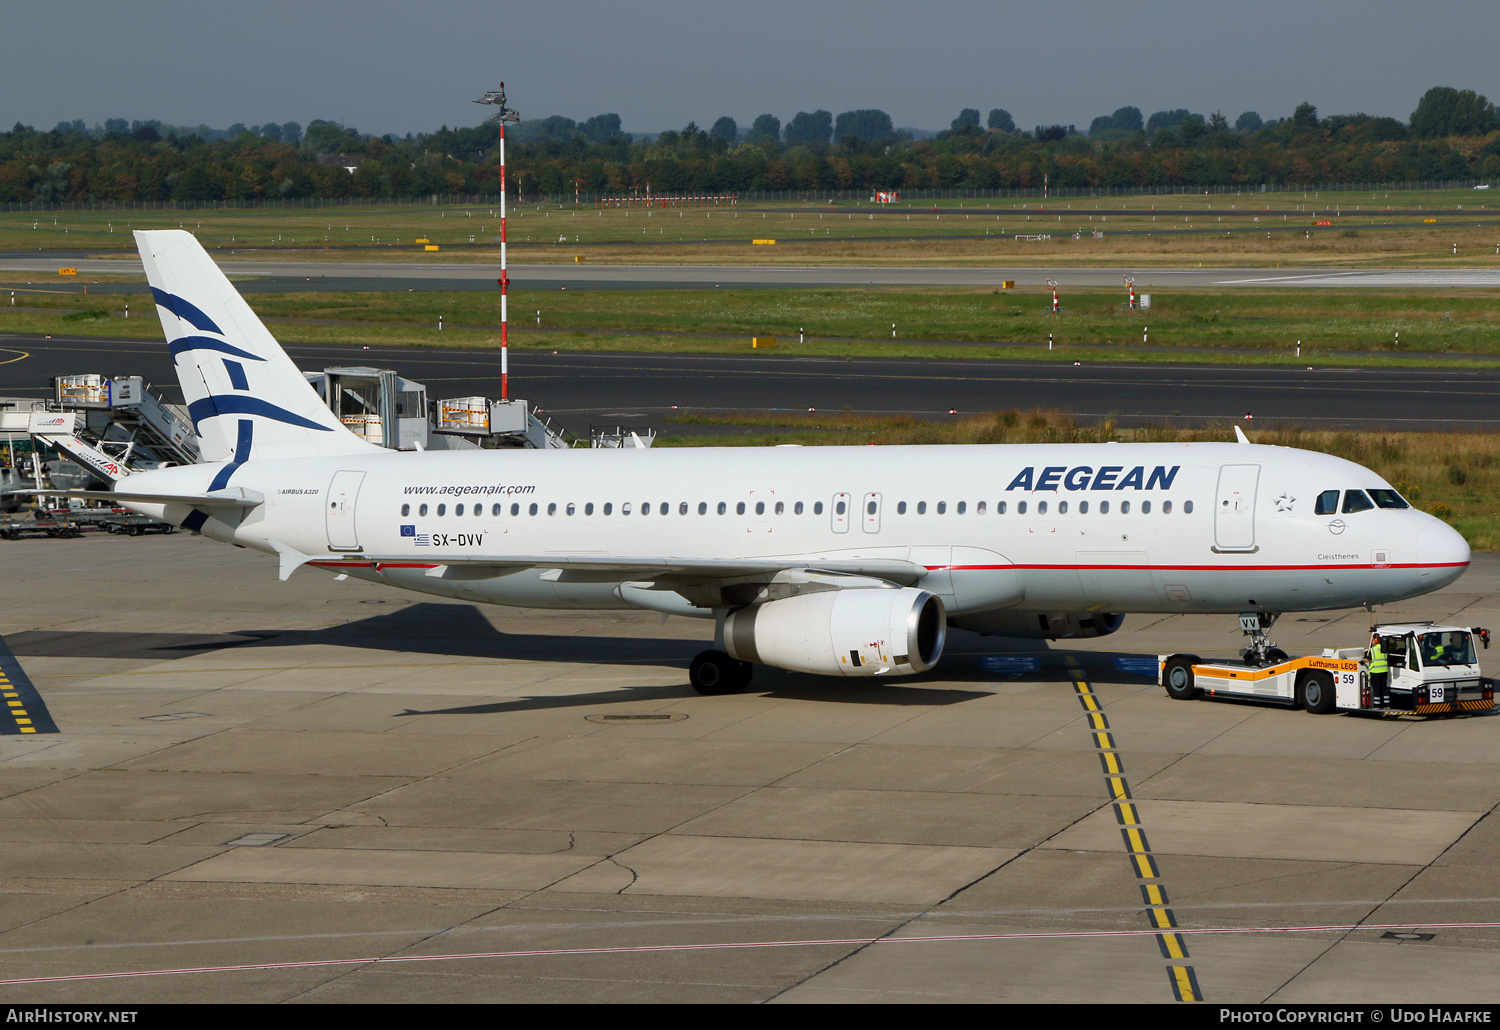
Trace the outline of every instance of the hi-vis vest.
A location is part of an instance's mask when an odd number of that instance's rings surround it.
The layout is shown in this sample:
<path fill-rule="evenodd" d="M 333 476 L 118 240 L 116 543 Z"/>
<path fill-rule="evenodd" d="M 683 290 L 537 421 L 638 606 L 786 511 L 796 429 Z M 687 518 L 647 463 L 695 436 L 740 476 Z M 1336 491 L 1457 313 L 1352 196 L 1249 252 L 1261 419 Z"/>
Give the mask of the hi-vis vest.
<path fill-rule="evenodd" d="M 1385 654 L 1378 641 L 1371 644 L 1370 650 L 1369 673 L 1373 675 L 1388 672 L 1388 662 Z"/>

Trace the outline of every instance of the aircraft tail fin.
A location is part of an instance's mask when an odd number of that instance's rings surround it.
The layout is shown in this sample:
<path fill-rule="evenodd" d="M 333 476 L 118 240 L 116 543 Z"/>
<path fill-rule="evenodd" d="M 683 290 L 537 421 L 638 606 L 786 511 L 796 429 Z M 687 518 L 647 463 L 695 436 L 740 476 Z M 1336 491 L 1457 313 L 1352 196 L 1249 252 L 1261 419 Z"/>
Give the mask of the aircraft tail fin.
<path fill-rule="evenodd" d="M 134 234 L 205 462 L 232 461 L 237 465 L 251 458 L 321 456 L 367 453 L 375 448 L 342 425 L 192 234 L 181 230 L 136 231 Z"/>

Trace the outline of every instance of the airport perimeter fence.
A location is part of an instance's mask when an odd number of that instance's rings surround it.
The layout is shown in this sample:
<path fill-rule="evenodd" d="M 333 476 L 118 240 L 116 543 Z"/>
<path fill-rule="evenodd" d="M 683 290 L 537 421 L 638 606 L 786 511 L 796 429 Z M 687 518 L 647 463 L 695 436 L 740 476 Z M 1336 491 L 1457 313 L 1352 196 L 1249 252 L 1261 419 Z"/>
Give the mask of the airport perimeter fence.
<path fill-rule="evenodd" d="M 1398 192 L 1500 187 L 1500 180 L 1465 180 L 1288 184 L 1186 185 L 1115 187 L 1067 187 L 1059 186 L 1004 189 L 952 188 L 900 189 L 901 205 L 930 200 L 1069 199 L 1147 196 L 1324 193 Z M 320 197 L 190 201 L 94 201 L 49 203 L 7 202 L 0 204 L 0 212 L 99 212 L 317 209 L 402 206 L 499 205 L 499 194 L 435 194 L 416 197 Z M 736 192 L 739 201 L 798 202 L 854 201 L 873 202 L 872 189 L 843 189 L 839 190 L 749 190 Z M 507 196 L 507 204 L 589 206 L 606 196 L 620 196 L 619 190 L 608 194 L 590 193 Z M 678 193 L 659 193 L 650 198 L 669 200 Z"/>

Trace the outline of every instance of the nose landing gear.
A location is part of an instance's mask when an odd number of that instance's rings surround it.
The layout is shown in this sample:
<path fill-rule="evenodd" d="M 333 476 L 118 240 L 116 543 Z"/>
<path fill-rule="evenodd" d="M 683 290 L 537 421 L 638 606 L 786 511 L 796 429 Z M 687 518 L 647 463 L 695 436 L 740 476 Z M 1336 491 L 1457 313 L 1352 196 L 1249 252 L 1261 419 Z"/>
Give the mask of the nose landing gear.
<path fill-rule="evenodd" d="M 1279 617 L 1280 613 L 1252 611 L 1239 613 L 1240 627 L 1243 633 L 1250 637 L 1250 644 L 1240 652 L 1247 665 L 1269 665 L 1287 661 L 1290 657 L 1272 641 L 1267 638 L 1267 631 Z"/>

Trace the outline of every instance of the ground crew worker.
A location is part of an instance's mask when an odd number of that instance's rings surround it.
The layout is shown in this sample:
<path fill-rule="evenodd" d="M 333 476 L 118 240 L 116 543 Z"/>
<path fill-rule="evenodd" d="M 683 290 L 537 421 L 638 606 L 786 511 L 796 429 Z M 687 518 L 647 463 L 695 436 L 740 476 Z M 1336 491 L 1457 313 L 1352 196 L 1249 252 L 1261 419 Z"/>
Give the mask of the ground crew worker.
<path fill-rule="evenodd" d="M 1369 663 L 1368 667 L 1373 707 L 1379 709 L 1389 708 L 1389 667 L 1387 658 L 1378 635 L 1372 635 L 1369 651 Z"/>

